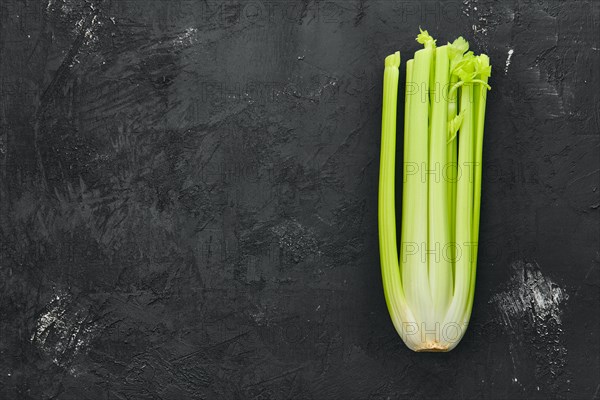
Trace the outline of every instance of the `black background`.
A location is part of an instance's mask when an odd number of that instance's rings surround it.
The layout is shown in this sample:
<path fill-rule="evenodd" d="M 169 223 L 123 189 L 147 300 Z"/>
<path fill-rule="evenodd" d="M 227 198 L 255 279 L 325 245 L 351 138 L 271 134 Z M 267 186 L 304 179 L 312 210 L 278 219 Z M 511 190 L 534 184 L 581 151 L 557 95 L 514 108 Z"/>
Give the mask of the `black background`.
<path fill-rule="evenodd" d="M 195 0 L 41 1 L 1 0 L 0 173 L 0 399 L 362 399 L 549 398 L 590 399 L 599 397 L 599 200 L 598 191 L 600 122 L 599 3 L 595 1 L 308 1 L 293 3 L 277 1 L 219 2 Z M 421 25 L 442 43 L 463 34 L 475 51 L 489 54 L 493 66 L 486 124 L 480 253 L 475 306 L 468 334 L 455 350 L 446 354 L 415 354 L 406 349 L 389 320 L 381 288 L 376 223 L 383 57 L 399 49 L 405 62 L 419 46 L 414 39 Z"/>

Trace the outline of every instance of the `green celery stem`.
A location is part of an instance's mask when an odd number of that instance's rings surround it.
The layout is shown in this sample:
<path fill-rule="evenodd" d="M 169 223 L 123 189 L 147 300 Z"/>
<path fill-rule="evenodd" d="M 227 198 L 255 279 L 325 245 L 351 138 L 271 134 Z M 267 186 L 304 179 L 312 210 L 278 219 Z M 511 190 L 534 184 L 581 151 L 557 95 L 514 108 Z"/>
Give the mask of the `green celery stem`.
<path fill-rule="evenodd" d="M 428 165 L 429 85 L 434 47 L 427 47 L 416 52 L 412 69 L 412 82 L 407 82 L 407 90 L 410 90 L 405 118 L 410 118 L 410 122 L 404 136 L 404 172 L 400 258 L 401 272 L 404 291 L 408 306 L 421 320 L 426 326 L 433 326 L 433 305 L 429 281 L 425 249 L 428 240 L 427 235 L 428 212 L 427 208 L 428 188 L 425 171 Z"/>
<path fill-rule="evenodd" d="M 427 177 L 428 185 L 428 244 L 427 248 L 429 277 L 433 306 L 435 313 L 435 322 L 442 322 L 452 295 L 453 279 L 453 266 L 451 258 L 447 254 L 451 244 L 450 217 L 450 211 L 448 204 L 450 196 L 448 183 L 443 174 L 448 165 L 449 148 L 452 144 L 448 142 L 448 99 L 446 94 L 441 91 L 449 85 L 449 63 L 447 46 L 441 46 L 436 49 L 433 85 L 431 89 L 431 124 L 429 132 L 429 173 Z"/>
<path fill-rule="evenodd" d="M 396 142 L 396 123 L 400 54 L 396 52 L 385 59 L 383 95 L 380 167 L 378 202 L 378 222 L 382 279 L 387 307 L 393 323 L 400 336 L 404 339 L 404 334 L 402 328 L 402 322 L 412 318 L 404 306 L 405 302 L 398 263 L 396 228 L 395 197 L 395 164 Z"/>

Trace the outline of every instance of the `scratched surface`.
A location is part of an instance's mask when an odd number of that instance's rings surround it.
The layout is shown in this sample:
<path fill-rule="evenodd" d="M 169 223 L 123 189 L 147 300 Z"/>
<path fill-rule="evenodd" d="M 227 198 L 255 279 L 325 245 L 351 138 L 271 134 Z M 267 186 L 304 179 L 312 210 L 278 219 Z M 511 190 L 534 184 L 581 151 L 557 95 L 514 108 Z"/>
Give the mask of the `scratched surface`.
<path fill-rule="evenodd" d="M 598 1 L 476 0 L 433 2 L 372 0 L 319 2 L 155 0 L 2 0 L 0 7 L 0 399 L 525 399 L 596 399 L 600 396 L 599 281 L 600 8 Z M 479 269 L 473 320 L 464 341 L 450 354 L 415 354 L 406 349 L 391 325 L 382 294 L 377 243 L 376 208 L 383 57 L 399 48 L 405 61 L 418 47 L 414 39 L 420 24 L 443 43 L 463 34 L 476 52 L 489 53 L 493 67 L 487 114 Z"/>

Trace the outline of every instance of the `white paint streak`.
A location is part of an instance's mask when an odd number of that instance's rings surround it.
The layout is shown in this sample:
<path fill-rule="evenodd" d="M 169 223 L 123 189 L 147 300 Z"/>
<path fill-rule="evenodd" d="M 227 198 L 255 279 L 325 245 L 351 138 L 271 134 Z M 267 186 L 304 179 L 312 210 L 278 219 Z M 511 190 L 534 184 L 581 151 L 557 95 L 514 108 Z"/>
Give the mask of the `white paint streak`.
<path fill-rule="evenodd" d="M 509 345 L 512 358 L 513 354 L 512 348 L 515 347 L 514 355 L 517 360 L 524 359 L 521 354 L 526 353 L 528 359 L 534 358 L 536 365 L 536 377 L 546 380 L 547 384 L 552 384 L 561 374 L 563 368 L 566 364 L 567 349 L 562 343 L 562 307 L 569 297 L 566 291 L 549 278 L 543 275 L 537 263 L 527 263 L 519 261 L 512 265 L 513 274 L 505 290 L 493 296 L 490 302 L 494 304 L 498 312 L 501 325 L 512 339 Z M 514 373 L 523 371 L 513 358 Z"/>
<path fill-rule="evenodd" d="M 173 41 L 173 45 L 177 48 L 181 48 L 189 46 L 194 44 L 197 40 L 196 38 L 198 31 L 196 28 L 190 28 L 192 27 L 186 29 L 183 33 L 177 36 Z"/>
<path fill-rule="evenodd" d="M 492 11 L 491 7 L 488 7 L 487 11 L 478 7 L 476 0 L 463 0 L 463 6 L 462 11 L 463 15 L 477 19 L 477 24 L 472 24 L 471 28 L 475 34 L 481 34 L 485 37 L 488 33 L 488 21 L 486 15 Z"/>
<path fill-rule="evenodd" d="M 69 20 L 74 12 L 80 12 L 81 16 L 75 24 L 72 30 L 75 35 L 79 35 L 83 29 L 84 40 L 85 38 L 84 44 L 88 46 L 97 43 L 99 39 L 97 32 L 98 28 L 104 24 L 98 14 L 94 15 L 88 26 L 86 26 L 86 19 L 90 16 L 86 7 L 85 12 L 81 12 L 81 4 L 74 0 L 49 0 L 45 10 L 48 12 L 57 12 L 62 19 Z M 94 4 L 90 4 L 88 7 L 93 12 L 99 10 Z M 59 8 L 57 3 L 61 3 Z M 73 67 L 73 63 L 70 67 Z"/>
<path fill-rule="evenodd" d="M 508 53 L 505 66 L 505 76 L 508 72 L 508 70 L 511 63 L 512 56 L 514 52 L 513 48 L 508 51 Z"/>
<path fill-rule="evenodd" d="M 560 306 L 568 297 L 567 293 L 551 280 L 543 276 L 539 268 L 535 268 L 530 264 L 517 263 L 516 269 L 516 275 L 511 279 L 512 289 L 495 295 L 493 299 L 501 312 L 502 319 L 505 324 L 512 327 L 514 324 L 519 322 L 522 318 L 526 318 L 531 321 L 545 320 L 552 319 L 561 325 L 561 311 Z"/>
<path fill-rule="evenodd" d="M 473 32 L 475 33 L 479 33 L 485 35 L 487 35 L 488 30 L 487 27 L 481 26 L 479 26 L 475 24 L 473 24 L 472 27 Z"/>
<path fill-rule="evenodd" d="M 88 321 L 88 312 L 74 304 L 69 294 L 62 291 L 57 291 L 51 301 L 47 304 L 45 312 L 41 314 L 37 321 L 36 328 L 30 339 L 33 343 L 57 365 L 64 367 L 71 363 L 74 357 L 87 351 L 87 347 L 96 334 L 97 325 Z"/>

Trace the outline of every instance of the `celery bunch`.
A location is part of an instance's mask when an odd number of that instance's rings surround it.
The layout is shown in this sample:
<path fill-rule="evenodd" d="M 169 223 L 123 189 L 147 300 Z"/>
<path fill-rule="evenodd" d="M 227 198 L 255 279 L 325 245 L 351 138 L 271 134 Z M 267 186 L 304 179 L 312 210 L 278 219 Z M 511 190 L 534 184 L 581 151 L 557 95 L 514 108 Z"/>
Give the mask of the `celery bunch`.
<path fill-rule="evenodd" d="M 482 151 L 486 98 L 491 68 L 486 54 L 476 56 L 468 50 L 469 44 L 461 37 L 439 48 L 427 31 L 421 31 L 416 40 L 423 45 L 406 64 L 402 222 L 399 260 L 396 236 L 395 189 L 396 121 L 400 55 L 398 51 L 385 59 L 382 117 L 382 135 L 380 169 L 378 218 L 381 266 L 386 303 L 395 328 L 407 346 L 414 351 L 451 351 L 465 334 L 473 305 L 480 212 Z"/>

